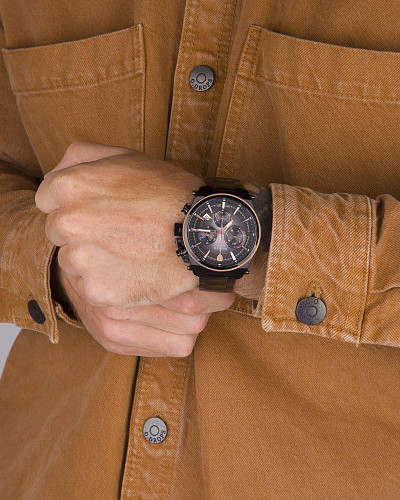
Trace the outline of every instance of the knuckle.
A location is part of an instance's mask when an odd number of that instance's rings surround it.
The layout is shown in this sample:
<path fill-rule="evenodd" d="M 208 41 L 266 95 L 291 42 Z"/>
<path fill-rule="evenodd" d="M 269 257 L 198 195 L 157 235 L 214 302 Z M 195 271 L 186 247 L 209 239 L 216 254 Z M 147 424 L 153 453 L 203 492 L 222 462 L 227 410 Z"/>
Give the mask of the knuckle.
<path fill-rule="evenodd" d="M 72 265 L 77 268 L 82 269 L 86 267 L 88 262 L 90 258 L 90 255 L 88 255 L 88 250 L 83 246 L 75 246 L 77 247 L 72 247 L 69 252 L 69 259 Z"/>
<path fill-rule="evenodd" d="M 52 226 L 61 234 L 65 234 L 66 235 L 75 233 L 75 226 L 71 212 L 64 210 L 55 210 L 53 218 L 52 216 L 51 222 Z"/>

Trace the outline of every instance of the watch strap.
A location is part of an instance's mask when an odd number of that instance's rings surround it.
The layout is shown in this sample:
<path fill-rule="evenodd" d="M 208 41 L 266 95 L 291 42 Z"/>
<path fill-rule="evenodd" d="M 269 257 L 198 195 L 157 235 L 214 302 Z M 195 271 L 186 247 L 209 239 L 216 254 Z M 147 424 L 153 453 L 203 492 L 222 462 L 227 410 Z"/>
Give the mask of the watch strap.
<path fill-rule="evenodd" d="M 205 180 L 205 185 L 210 187 L 216 193 L 221 191 L 229 193 L 234 194 L 234 192 L 240 189 L 243 189 L 243 185 L 239 179 L 232 178 L 212 177 L 206 177 Z"/>
<path fill-rule="evenodd" d="M 203 276 L 199 277 L 199 289 L 202 290 L 225 292 L 232 292 L 235 281 L 235 278 L 230 278 L 226 276 L 220 276 L 210 275 L 208 276 Z"/>

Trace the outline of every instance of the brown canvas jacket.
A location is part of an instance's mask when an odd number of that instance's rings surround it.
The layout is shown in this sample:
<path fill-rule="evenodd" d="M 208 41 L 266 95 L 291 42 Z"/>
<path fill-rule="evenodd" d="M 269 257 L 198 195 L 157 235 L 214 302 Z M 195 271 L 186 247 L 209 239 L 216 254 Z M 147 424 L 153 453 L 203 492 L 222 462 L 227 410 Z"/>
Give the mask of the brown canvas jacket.
<path fill-rule="evenodd" d="M 14 323 L 22 328 L 9 356 L 0 385 L 0 499 L 36 499 L 399 499 L 400 493 L 400 59 L 399 2 L 368 0 L 331 1 L 225 0 L 130 1 L 116 0 L 0 0 L 1 30 L 0 95 L 0 322 Z M 45 238 L 45 214 L 34 205 L 35 192 L 45 173 L 54 168 L 71 142 L 82 140 L 136 149 L 177 164 L 199 175 L 233 177 L 271 187 L 273 198 L 273 229 L 263 292 L 257 302 L 238 296 L 231 309 L 213 314 L 189 356 L 156 358 L 118 355 L 107 351 L 91 338 L 84 326 L 51 295 L 50 266 L 56 247 Z M 298 299 L 312 295 L 322 299 L 328 308 L 325 319 L 318 325 L 305 325 L 294 315 Z M 214 85 L 203 93 L 192 89 L 188 76 L 196 65 L 208 65 L 215 73 Z M 169 432 L 163 442 L 149 443 L 143 436 L 143 424 L 150 418 L 161 418 Z M 26 305 L 35 299 L 46 317 L 43 323 L 34 322 Z"/>

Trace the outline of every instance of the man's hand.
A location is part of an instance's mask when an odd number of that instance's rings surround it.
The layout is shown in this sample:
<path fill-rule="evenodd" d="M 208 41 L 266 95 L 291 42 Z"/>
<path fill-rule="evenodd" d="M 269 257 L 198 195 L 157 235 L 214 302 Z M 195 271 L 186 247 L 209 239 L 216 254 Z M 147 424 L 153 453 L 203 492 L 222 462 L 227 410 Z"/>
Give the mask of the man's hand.
<path fill-rule="evenodd" d="M 36 196 L 37 207 L 49 214 L 46 224 L 46 234 L 51 241 L 61 247 L 57 253 L 63 252 L 65 257 L 55 259 L 52 282 L 59 287 L 60 295 L 70 302 L 83 324 L 96 341 L 109 351 L 121 354 L 152 356 L 186 356 L 190 354 L 198 335 L 204 328 L 211 313 L 229 308 L 235 300 L 235 293 L 208 293 L 195 288 L 198 283 L 197 278 L 189 290 L 174 295 L 173 289 L 180 283 L 160 283 L 162 288 L 158 301 L 170 287 L 172 295 L 160 303 L 153 303 L 142 283 L 138 283 L 145 295 L 141 302 L 153 304 L 130 307 L 118 302 L 118 306 L 96 306 L 101 300 L 89 301 L 84 289 L 83 272 L 90 269 L 92 280 L 97 268 L 92 261 L 82 262 L 82 267 L 76 270 L 68 260 L 70 249 L 89 244 L 90 234 L 94 234 L 100 249 L 100 255 L 111 253 L 111 265 L 121 257 L 117 250 L 124 247 L 124 237 L 134 234 L 134 222 L 129 223 L 129 210 L 133 207 L 133 197 L 138 205 L 135 217 L 139 218 L 139 229 L 143 229 L 148 212 L 149 222 L 158 226 L 167 222 L 170 226 L 168 235 L 161 230 L 164 239 L 172 238 L 173 223 L 179 215 L 179 209 L 188 198 L 181 191 L 179 203 L 168 203 L 164 208 L 172 207 L 175 212 L 175 220 L 164 213 L 158 220 L 156 214 L 161 211 L 152 198 L 165 200 L 165 192 L 160 195 L 157 190 L 168 192 L 169 182 L 183 180 L 183 184 L 189 192 L 201 185 L 201 179 L 178 168 L 128 149 L 92 143 L 77 142 L 70 145 L 61 161 L 45 178 Z M 118 242 L 112 241 L 111 251 L 104 248 L 109 240 L 107 233 L 101 236 L 101 227 L 111 229 L 113 235 L 118 236 Z M 105 286 L 115 283 L 107 267 L 106 272 L 99 275 L 105 280 Z M 179 270 L 191 275 L 179 259 L 175 258 L 175 247 L 173 246 L 172 260 L 178 260 Z M 104 224 L 99 224 L 94 213 L 86 213 L 92 208 L 100 211 Z M 66 169 L 71 172 L 70 176 L 56 179 L 55 172 Z M 142 260 L 138 257 L 132 261 L 132 277 Z M 135 167 L 126 162 L 119 163 L 121 155 L 128 155 L 130 161 L 135 163 Z M 79 167 L 86 168 L 79 177 L 71 173 Z M 79 184 L 82 180 L 83 185 L 78 185 L 76 200 L 72 187 L 74 182 Z M 120 217 L 122 224 L 118 223 L 118 199 L 122 204 Z M 144 169 L 153 181 L 146 180 L 140 169 Z M 145 210 L 146 200 L 153 209 L 153 214 Z M 123 176 L 124 186 L 118 187 L 118 176 Z M 167 260 L 162 247 L 158 247 L 162 259 Z M 97 226 L 97 230 L 90 232 L 90 221 Z M 128 243 L 128 248 L 136 245 L 136 237 Z M 102 179 L 111 187 L 110 193 L 102 183 Z M 148 279 L 153 277 L 154 269 L 150 267 Z M 110 163 L 100 163 L 101 159 L 115 160 Z M 154 163 L 165 171 L 157 173 Z M 85 204 L 85 186 L 89 203 Z M 132 193 L 127 192 L 127 184 L 132 187 Z M 170 193 L 173 197 L 177 191 L 176 187 Z M 85 234 L 82 228 L 87 228 L 89 232 Z M 157 255 L 155 246 L 152 256 Z M 147 256 L 144 252 L 144 264 Z M 109 213 L 104 213 L 109 206 Z M 165 176 L 165 184 L 161 183 Z"/>
<path fill-rule="evenodd" d="M 68 278 L 77 295 L 89 305 L 100 307 L 115 307 L 123 309 L 141 305 L 157 304 L 198 286 L 198 278 L 188 271 L 184 262 L 176 256 L 173 234 L 174 222 L 182 220 L 181 207 L 192 197 L 192 191 L 202 185 L 201 178 L 171 163 L 157 159 L 133 150 L 117 148 L 117 154 L 90 161 L 79 162 L 79 155 L 75 149 L 80 149 L 80 156 L 85 158 L 85 147 L 95 148 L 94 144 L 78 142 L 71 145 L 66 156 L 71 155 L 78 163 L 67 167 L 65 158 L 53 171 L 46 174 L 36 193 L 35 201 L 38 208 L 48 214 L 45 228 L 48 239 L 59 247 L 58 260 L 60 267 L 68 274 Z M 106 146 L 98 145 L 102 152 Z"/>
<path fill-rule="evenodd" d="M 186 357 L 191 353 L 199 333 L 204 329 L 212 312 L 228 309 L 234 303 L 236 293 L 227 293 L 205 292 L 198 289 L 188 291 L 171 298 L 160 304 L 134 307 L 130 309 L 121 310 L 111 307 L 104 308 L 91 306 L 80 299 L 68 282 L 68 275 L 56 264 L 57 277 L 76 311 L 77 315 L 93 338 L 108 351 L 119 354 L 155 357 L 165 356 L 176 357 Z"/>

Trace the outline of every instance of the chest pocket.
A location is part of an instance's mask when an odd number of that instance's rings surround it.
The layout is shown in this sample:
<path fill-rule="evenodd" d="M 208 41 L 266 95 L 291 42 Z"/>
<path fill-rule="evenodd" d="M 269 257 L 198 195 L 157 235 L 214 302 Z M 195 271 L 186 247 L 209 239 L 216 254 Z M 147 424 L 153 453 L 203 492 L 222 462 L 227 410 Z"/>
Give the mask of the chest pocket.
<path fill-rule="evenodd" d="M 137 24 L 128 28 L 83 39 L 47 45 L 26 48 L 2 49 L 3 55 L 19 111 L 33 148 L 44 173 L 54 168 L 71 142 L 83 140 L 116 146 L 121 146 L 143 151 L 144 137 L 145 56 L 142 24 Z"/>
<path fill-rule="evenodd" d="M 228 112 L 217 169 L 218 176 L 236 176 L 265 185 L 275 182 L 309 187 L 322 192 L 350 192 L 375 196 L 386 192 L 400 198 L 400 53 L 354 48 L 302 39 L 271 31 L 253 24 L 249 29 L 242 53 Z"/>

